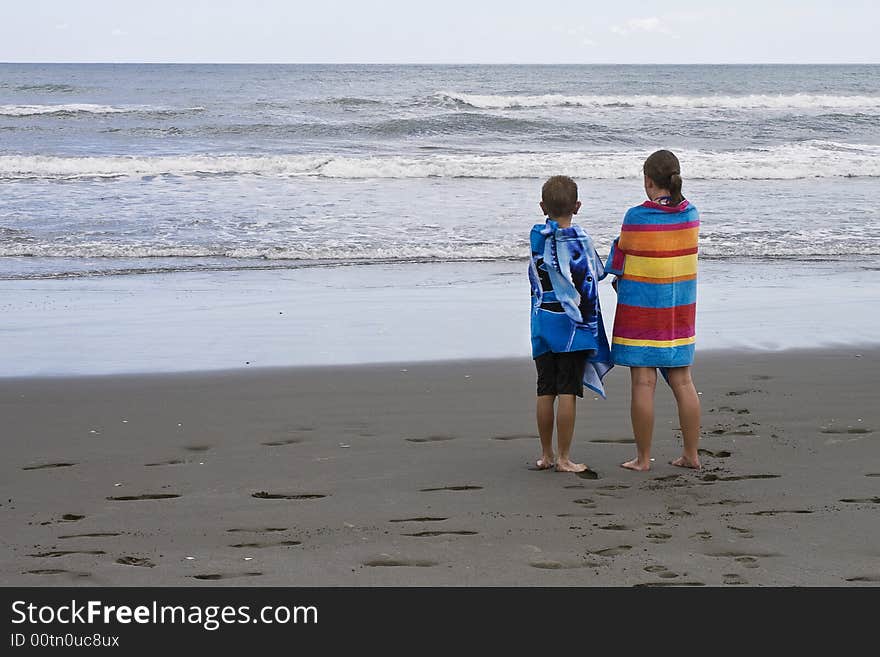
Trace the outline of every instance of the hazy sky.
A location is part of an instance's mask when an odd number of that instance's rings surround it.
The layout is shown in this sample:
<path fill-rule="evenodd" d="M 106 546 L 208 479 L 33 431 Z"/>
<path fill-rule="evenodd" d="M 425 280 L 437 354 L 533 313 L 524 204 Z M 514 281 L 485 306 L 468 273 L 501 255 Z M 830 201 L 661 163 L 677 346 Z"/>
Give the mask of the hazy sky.
<path fill-rule="evenodd" d="M 714 63 L 760 62 L 787 63 L 880 63 L 880 0 L 731 0 L 727 2 L 698 1 L 562 0 L 436 0 L 429 2 L 394 0 L 248 0 L 3 0 L 0 27 L 0 61 L 294 62 L 485 63 Z"/>

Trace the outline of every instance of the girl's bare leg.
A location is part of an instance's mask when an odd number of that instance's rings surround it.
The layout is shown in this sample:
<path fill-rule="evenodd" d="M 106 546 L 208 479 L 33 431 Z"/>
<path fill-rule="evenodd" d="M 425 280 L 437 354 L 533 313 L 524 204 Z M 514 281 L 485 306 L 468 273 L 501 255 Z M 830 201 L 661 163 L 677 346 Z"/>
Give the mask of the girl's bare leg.
<path fill-rule="evenodd" d="M 655 368 L 643 367 L 631 367 L 631 418 L 637 450 L 637 458 L 622 464 L 624 468 L 640 471 L 646 471 L 650 469 L 650 454 L 654 421 L 654 396 L 657 374 Z"/>
<path fill-rule="evenodd" d="M 669 382 L 677 403 L 681 430 L 683 437 L 683 447 L 682 456 L 672 461 L 672 465 L 697 469 L 701 468 L 698 452 L 698 448 L 700 433 L 700 419 L 701 411 L 699 398 L 691 377 L 691 367 L 669 368 L 668 373 Z"/>

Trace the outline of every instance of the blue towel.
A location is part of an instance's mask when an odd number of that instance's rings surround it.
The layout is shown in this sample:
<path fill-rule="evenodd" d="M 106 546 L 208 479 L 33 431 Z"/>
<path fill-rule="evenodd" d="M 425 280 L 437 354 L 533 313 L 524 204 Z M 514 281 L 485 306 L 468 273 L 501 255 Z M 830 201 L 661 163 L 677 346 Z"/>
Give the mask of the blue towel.
<path fill-rule="evenodd" d="M 553 220 L 548 218 L 544 224 L 536 224 L 530 233 L 531 255 L 529 274 L 532 296 L 531 331 L 532 355 L 534 359 L 546 352 L 584 351 L 586 360 L 583 384 L 605 398 L 603 378 L 613 366 L 609 345 L 602 318 L 597 283 L 605 277 L 604 267 L 588 234 L 578 225 L 562 228 Z"/>

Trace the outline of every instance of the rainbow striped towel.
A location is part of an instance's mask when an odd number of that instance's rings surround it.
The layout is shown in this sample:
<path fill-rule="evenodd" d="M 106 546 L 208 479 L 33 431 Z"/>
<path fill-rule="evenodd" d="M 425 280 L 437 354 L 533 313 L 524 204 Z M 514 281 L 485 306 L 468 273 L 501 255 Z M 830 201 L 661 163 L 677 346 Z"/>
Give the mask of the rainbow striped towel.
<path fill-rule="evenodd" d="M 692 365 L 694 355 L 698 235 L 700 222 L 697 208 L 685 200 L 677 206 L 668 206 L 649 201 L 627 211 L 619 237 L 614 241 L 605 272 L 618 275 L 618 301 L 612 339 L 612 359 L 615 364 L 638 367 L 678 367 Z"/>

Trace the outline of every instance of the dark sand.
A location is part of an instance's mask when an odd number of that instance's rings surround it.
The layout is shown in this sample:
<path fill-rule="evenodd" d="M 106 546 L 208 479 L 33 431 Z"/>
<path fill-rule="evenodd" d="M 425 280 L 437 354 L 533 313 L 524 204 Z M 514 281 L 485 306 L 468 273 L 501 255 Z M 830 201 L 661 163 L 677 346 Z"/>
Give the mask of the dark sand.
<path fill-rule="evenodd" d="M 704 406 L 703 473 L 675 469 L 666 462 L 678 454 L 677 424 L 669 390 L 659 386 L 654 470 L 640 475 L 617 467 L 631 456 L 626 368 L 617 368 L 609 378 L 609 400 L 580 402 L 574 456 L 598 471 L 599 479 L 528 470 L 539 450 L 533 422 L 533 368 L 530 360 L 398 365 L 373 367 L 244 371 L 236 373 L 0 381 L 4 455 L 0 483 L 0 585 L 853 585 L 880 582 L 880 351 L 839 348 L 819 352 L 700 355 L 695 374 Z"/>

